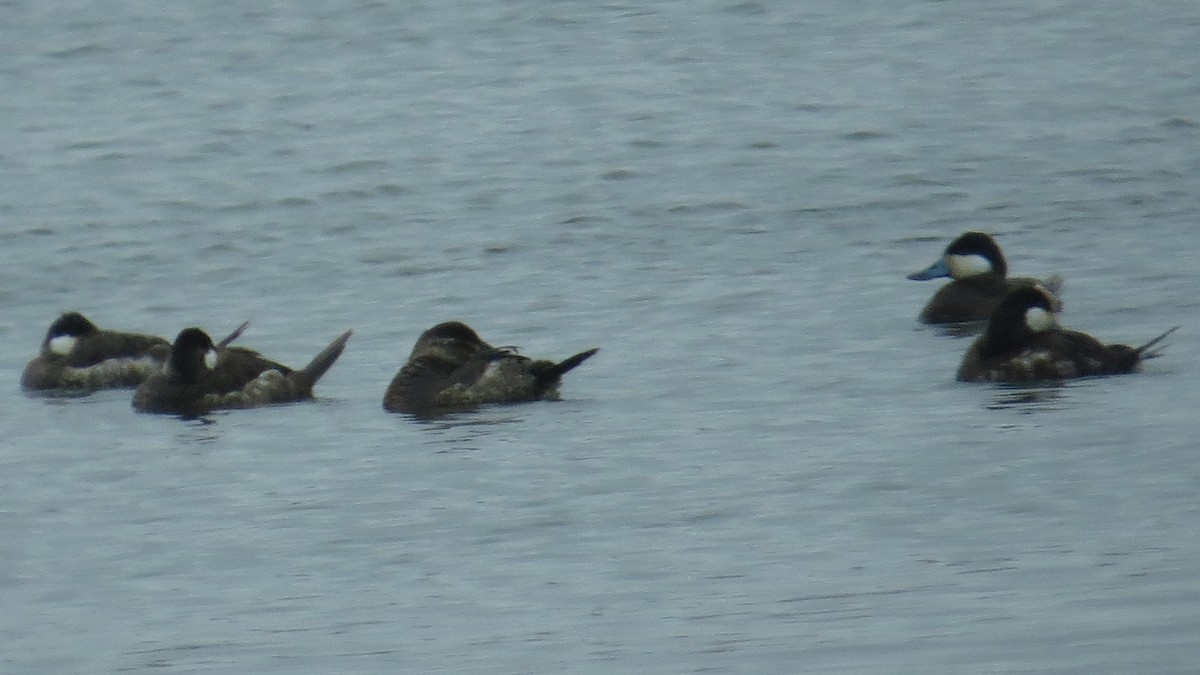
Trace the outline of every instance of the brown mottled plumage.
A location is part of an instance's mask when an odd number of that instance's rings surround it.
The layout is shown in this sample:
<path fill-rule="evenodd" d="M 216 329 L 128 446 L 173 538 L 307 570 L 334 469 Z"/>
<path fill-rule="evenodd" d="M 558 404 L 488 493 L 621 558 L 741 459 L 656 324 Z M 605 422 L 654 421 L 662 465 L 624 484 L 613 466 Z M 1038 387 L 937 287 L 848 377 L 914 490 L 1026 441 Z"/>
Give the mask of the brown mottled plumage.
<path fill-rule="evenodd" d="M 195 416 L 217 409 L 246 408 L 311 399 L 314 385 L 340 355 L 353 331 L 348 331 L 337 338 L 301 370 L 295 370 L 266 358 L 257 352 L 245 348 L 214 345 L 208 335 L 198 328 L 189 328 L 182 331 L 176 339 L 165 367 L 138 387 L 133 397 L 133 408 L 143 412 L 168 413 Z M 209 355 L 216 355 L 216 362 L 210 367 L 206 360 Z"/>
<path fill-rule="evenodd" d="M 170 343 L 158 336 L 102 330 L 78 312 L 67 312 L 56 319 L 49 328 L 37 356 L 28 363 L 22 374 L 21 385 L 27 391 L 62 390 L 86 392 L 109 388 L 134 388 L 158 369 L 169 353 Z"/>
<path fill-rule="evenodd" d="M 171 343 L 160 336 L 102 330 L 78 312 L 66 312 L 54 321 L 49 328 L 37 356 L 28 363 L 22 374 L 21 385 L 26 391 L 45 391 L 88 392 L 112 388 L 134 388 L 160 369 L 170 354 Z M 219 343 L 224 346 L 238 337 L 248 324 L 244 323 Z"/>
<path fill-rule="evenodd" d="M 592 356 L 598 349 L 587 350 L 560 362 L 531 359 L 519 354 L 511 347 L 494 347 L 483 341 L 468 325 L 453 321 L 440 324 L 424 332 L 417 341 L 407 362 L 392 380 L 385 394 L 383 406 L 386 410 L 426 416 L 493 403 L 508 403 L 557 398 L 561 376 Z"/>
<path fill-rule="evenodd" d="M 976 382 L 1025 383 L 1056 381 L 1080 377 L 1132 373 L 1144 359 L 1155 357 L 1158 352 L 1149 350 L 1179 327 L 1174 327 L 1143 345 L 1136 348 L 1121 344 L 1106 345 L 1085 333 L 1061 328 L 1053 320 L 1054 298 L 1041 287 L 1028 287 L 1015 290 L 1006 295 L 989 321 L 985 332 L 968 349 L 957 373 L 957 380 Z"/>

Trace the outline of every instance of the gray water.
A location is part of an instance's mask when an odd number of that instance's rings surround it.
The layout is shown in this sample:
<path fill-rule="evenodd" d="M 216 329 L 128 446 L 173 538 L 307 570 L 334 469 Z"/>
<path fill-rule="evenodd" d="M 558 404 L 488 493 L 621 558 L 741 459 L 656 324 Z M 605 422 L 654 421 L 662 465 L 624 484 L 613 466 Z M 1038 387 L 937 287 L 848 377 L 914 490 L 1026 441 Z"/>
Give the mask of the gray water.
<path fill-rule="evenodd" d="M 0 670 L 9 673 L 1009 673 L 1193 673 L 1200 665 L 1200 419 L 1197 415 L 1200 282 L 1200 9 L 1192 2 L 558 2 L 92 3 L 0 2 L 0 246 L 0 380 Z M 52 318 L 76 308 L 106 327 L 171 335 L 190 324 L 221 334 L 250 319 L 242 344 L 300 365 L 343 329 L 357 332 L 311 403 L 221 414 L 197 421 L 133 414 L 126 391 L 59 400 L 23 396 L 17 381 Z M 1137 343 L 1176 323 L 1184 326 L 1142 374 L 1025 391 L 953 382 L 967 339 L 918 325 L 914 317 L 938 284 L 905 281 L 966 228 L 995 232 L 1016 274 L 1066 277 L 1064 323 L 1107 340 Z M 447 318 L 468 321 L 490 341 L 551 358 L 599 345 L 604 351 L 566 378 L 562 401 L 489 408 L 428 423 L 382 412 L 381 395 L 421 330 Z"/>

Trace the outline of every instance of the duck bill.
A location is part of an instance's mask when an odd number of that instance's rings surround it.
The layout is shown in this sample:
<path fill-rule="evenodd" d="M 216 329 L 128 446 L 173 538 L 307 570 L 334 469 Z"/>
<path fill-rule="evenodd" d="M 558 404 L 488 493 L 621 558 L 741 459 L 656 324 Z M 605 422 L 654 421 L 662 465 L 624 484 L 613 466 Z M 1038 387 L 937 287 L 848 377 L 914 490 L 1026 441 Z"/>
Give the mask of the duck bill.
<path fill-rule="evenodd" d="M 950 269 L 944 258 L 942 258 L 924 270 L 906 275 L 909 280 L 927 280 L 951 276 Z"/>

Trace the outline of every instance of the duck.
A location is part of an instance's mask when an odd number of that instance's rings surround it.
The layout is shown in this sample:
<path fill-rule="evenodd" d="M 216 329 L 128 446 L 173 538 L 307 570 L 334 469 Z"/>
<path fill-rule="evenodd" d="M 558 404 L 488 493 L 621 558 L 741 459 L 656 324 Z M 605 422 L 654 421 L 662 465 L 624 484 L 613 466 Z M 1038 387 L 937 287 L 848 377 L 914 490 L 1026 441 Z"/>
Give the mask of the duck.
<path fill-rule="evenodd" d="M 226 340 L 214 345 L 210 336 L 200 328 L 190 327 L 182 330 L 171 345 L 169 355 L 161 369 L 148 378 L 135 390 L 132 403 L 134 409 L 140 412 L 174 414 L 193 418 L 220 409 L 242 409 L 312 399 L 314 385 L 340 356 L 353 331 L 347 331 L 335 339 L 300 370 L 294 370 L 248 348 L 228 346 Z"/>
<path fill-rule="evenodd" d="M 170 353 L 171 343 L 161 336 L 101 329 L 79 311 L 69 311 L 62 314 L 50 325 L 37 355 L 26 365 L 21 378 L 21 387 L 28 392 L 61 391 L 75 393 L 87 393 L 105 389 L 135 388 L 160 368 Z M 249 323 L 244 323 L 221 342 L 230 342 L 237 338 Z"/>
<path fill-rule="evenodd" d="M 926 269 L 907 275 L 910 280 L 925 280 L 948 277 L 953 280 L 938 290 L 919 314 L 919 321 L 928 324 L 949 324 L 986 321 L 1009 290 L 1038 285 L 1052 293 L 1056 300 L 1061 292 L 1062 278 L 1056 275 L 1044 281 L 1026 277 L 1007 277 L 1008 266 L 1000 247 L 990 234 L 969 230 L 953 240 L 945 249 L 941 257 Z"/>
<path fill-rule="evenodd" d="M 391 381 L 383 399 L 384 410 L 422 416 L 434 416 L 445 413 L 472 409 L 482 405 L 558 399 L 562 376 L 599 352 L 598 348 L 588 349 L 561 361 L 533 359 L 518 353 L 516 346 L 494 347 L 480 338 L 476 331 L 461 321 L 447 321 L 436 325 L 420 335 L 407 361 Z"/>
<path fill-rule="evenodd" d="M 1172 327 L 1137 348 L 1122 344 L 1106 344 L 1083 332 L 1061 328 L 1055 316 L 1055 300 L 1051 292 L 1039 286 L 1018 288 L 1006 294 L 987 323 L 986 331 L 975 340 L 966 352 L 956 375 L 958 381 L 1018 384 L 1061 381 L 1074 378 L 1123 374 L 1135 372 L 1142 362 L 1160 354 L 1154 348 L 1180 326 Z"/>

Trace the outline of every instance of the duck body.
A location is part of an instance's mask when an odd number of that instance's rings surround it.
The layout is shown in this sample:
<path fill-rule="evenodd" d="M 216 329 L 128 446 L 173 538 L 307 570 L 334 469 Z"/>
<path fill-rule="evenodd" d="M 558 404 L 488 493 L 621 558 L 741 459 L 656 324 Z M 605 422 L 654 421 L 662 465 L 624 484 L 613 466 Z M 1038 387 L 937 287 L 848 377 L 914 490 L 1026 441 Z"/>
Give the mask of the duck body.
<path fill-rule="evenodd" d="M 919 321 L 929 324 L 963 323 L 987 320 L 1007 293 L 1022 288 L 1041 286 L 1057 297 L 1063 280 L 1056 276 L 1044 281 L 1027 277 L 1007 277 L 1008 265 L 998 245 L 990 235 L 980 232 L 966 232 L 949 244 L 941 257 L 926 269 L 907 275 L 910 280 L 925 280 L 948 277 L 953 280 L 938 290 L 919 314 Z"/>
<path fill-rule="evenodd" d="M 918 317 L 920 322 L 928 324 L 948 324 L 986 321 L 992 314 L 1005 294 L 1013 290 L 1041 285 L 1039 280 L 1027 277 L 1001 278 L 990 274 L 970 278 L 953 280 L 938 290 L 921 311 Z"/>
<path fill-rule="evenodd" d="M 1049 292 L 1039 287 L 1019 288 L 1005 296 L 988 323 L 985 333 L 976 339 L 968 349 L 957 372 L 956 379 L 969 382 L 992 382 L 1016 384 L 1053 382 L 1082 377 L 1124 374 L 1134 372 L 1145 359 L 1158 355 L 1151 349 L 1178 327 L 1172 328 L 1139 347 L 1120 344 L 1106 344 L 1087 334 L 1058 326 L 1053 316 L 1054 300 Z"/>
<path fill-rule="evenodd" d="M 37 356 L 29 362 L 22 373 L 21 386 L 27 391 L 49 391 L 53 390 L 88 392 L 112 388 L 134 388 L 160 368 L 170 352 L 170 343 L 162 337 L 100 329 L 79 312 L 66 312 L 53 322 L 47 332 Z"/>
<path fill-rule="evenodd" d="M 481 405 L 557 399 L 562 376 L 596 353 L 599 349 L 590 349 L 559 362 L 529 358 L 520 354 L 512 347 L 494 347 L 482 340 L 474 330 L 461 322 L 453 321 L 440 324 L 424 332 L 417 341 L 408 360 L 388 386 L 383 402 L 384 410 L 427 416 L 474 408 Z"/>
<path fill-rule="evenodd" d="M 296 370 L 266 358 L 257 352 L 246 348 L 214 345 L 208 335 L 198 328 L 188 328 L 181 332 L 172 345 L 170 356 L 163 368 L 144 382 L 135 392 L 132 405 L 137 411 L 197 416 L 214 410 L 249 408 L 312 399 L 314 385 L 340 355 L 353 331 L 347 331 L 332 342 L 303 369 Z"/>

